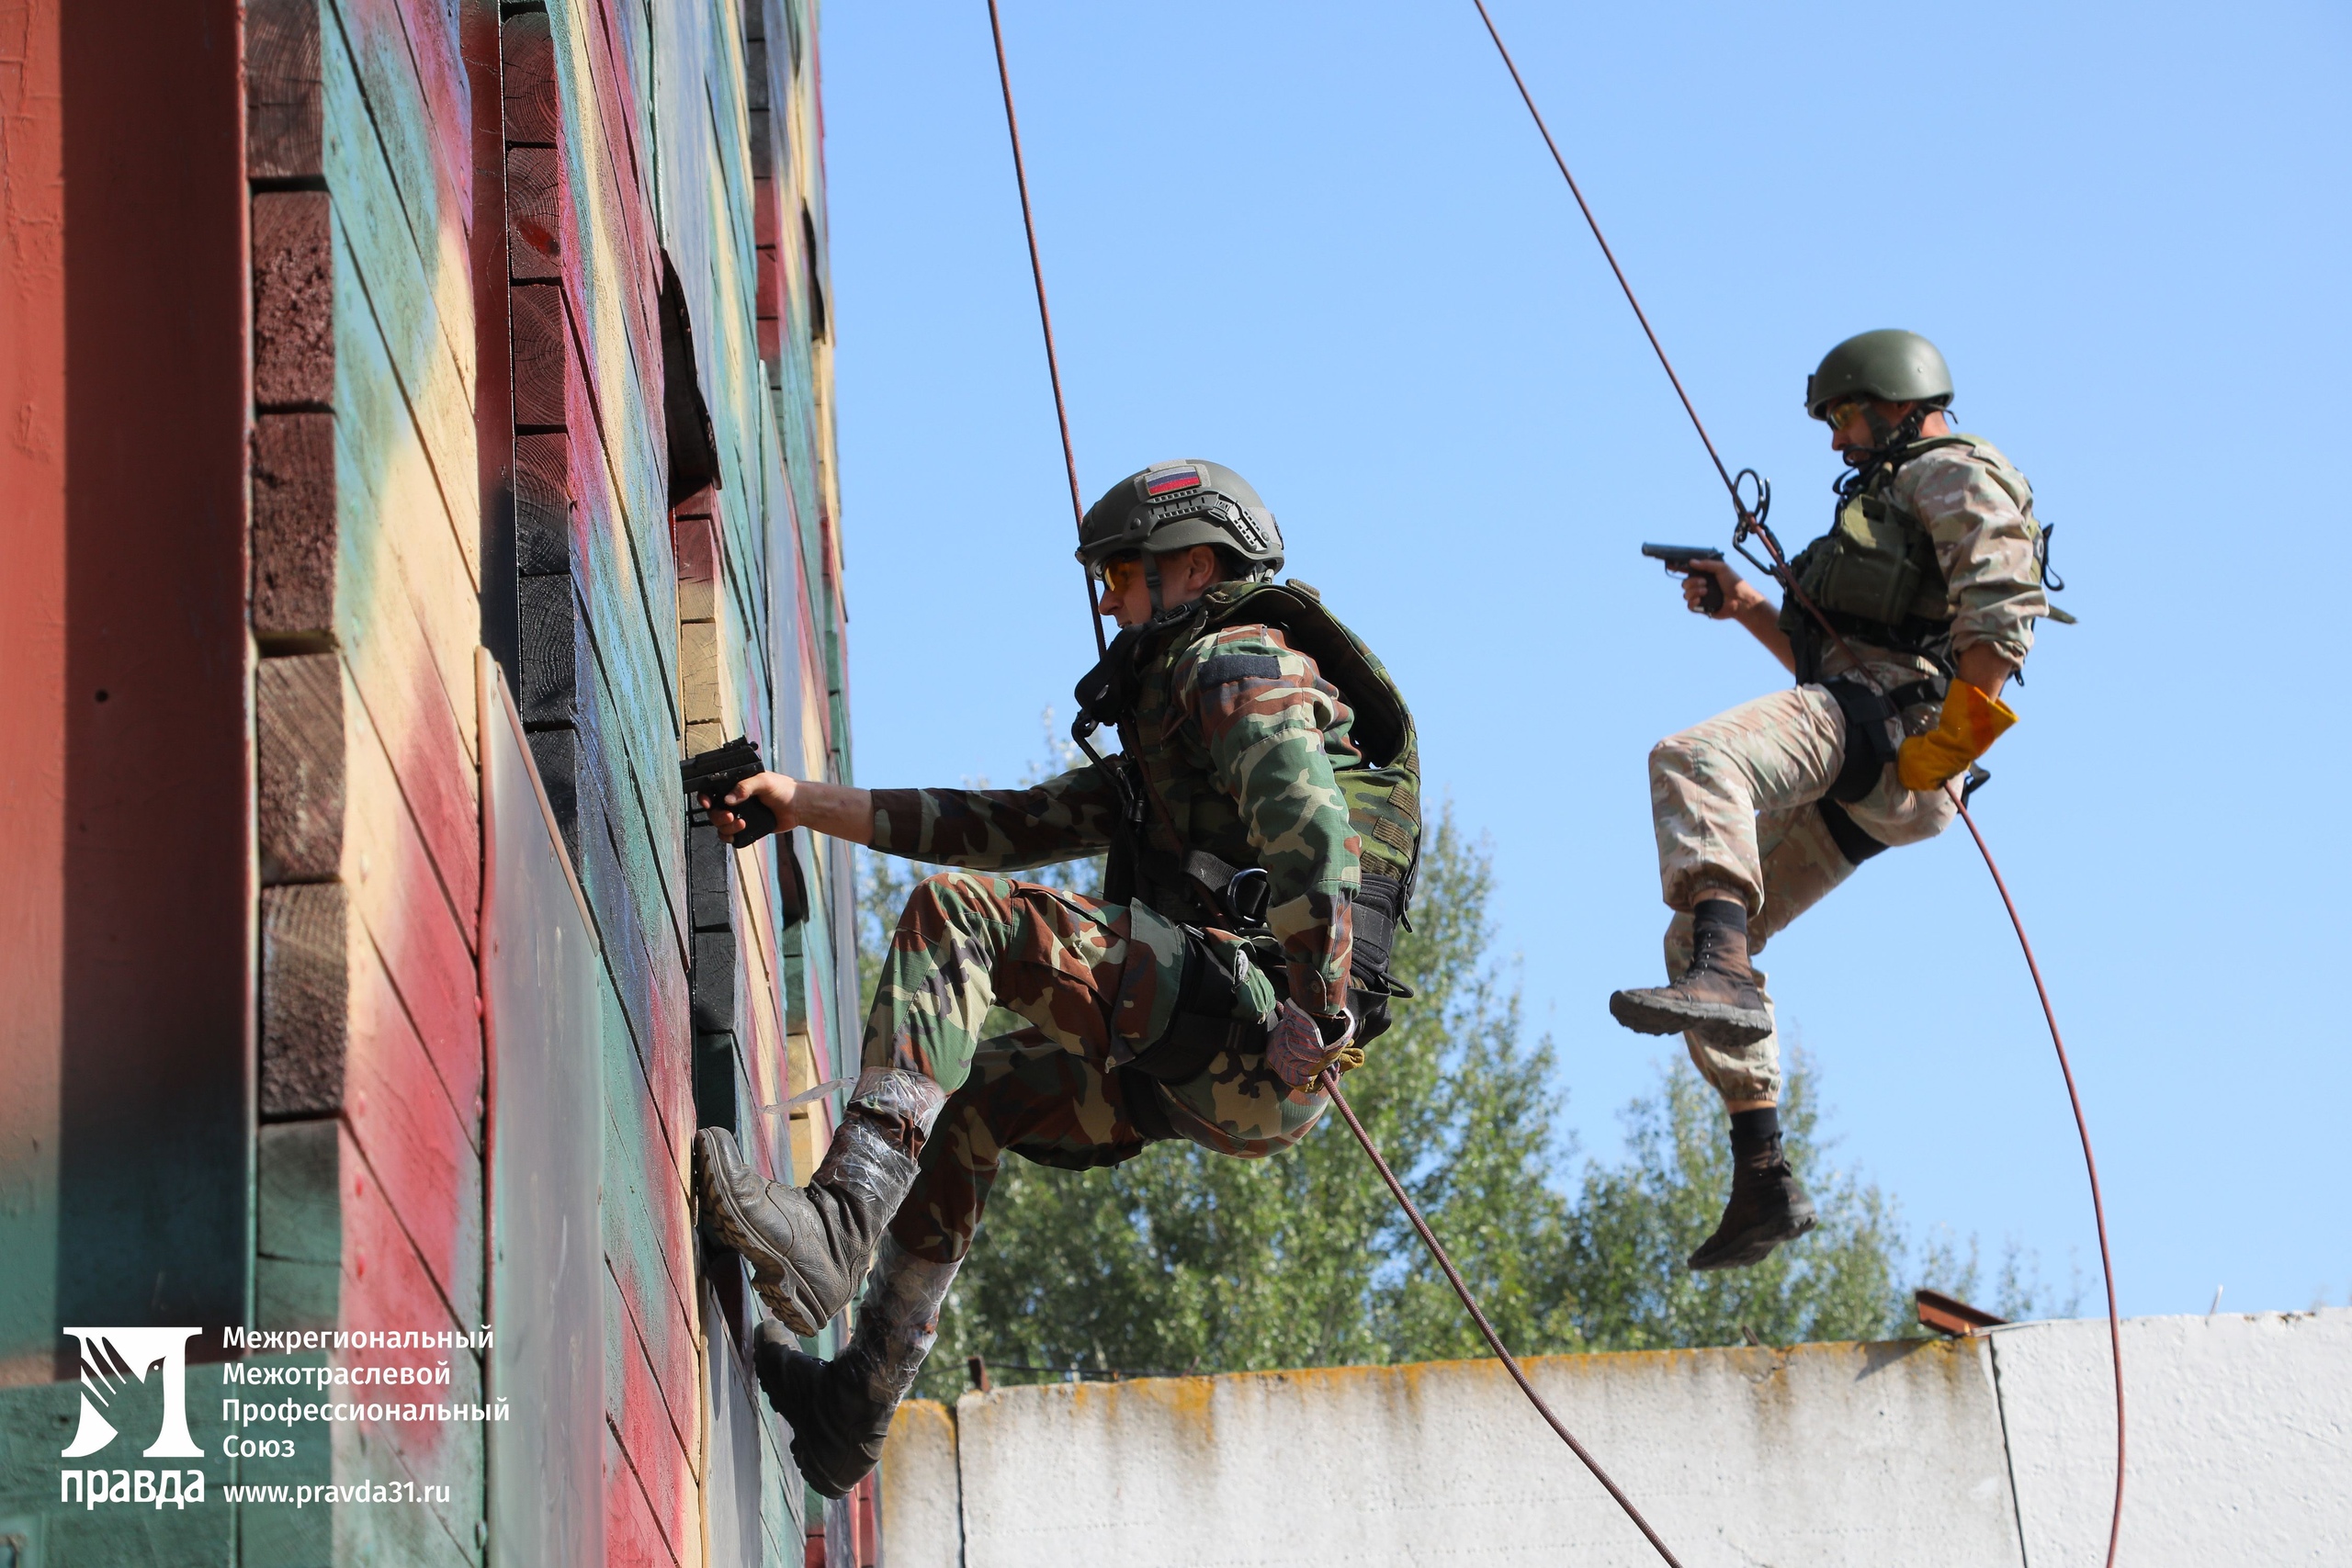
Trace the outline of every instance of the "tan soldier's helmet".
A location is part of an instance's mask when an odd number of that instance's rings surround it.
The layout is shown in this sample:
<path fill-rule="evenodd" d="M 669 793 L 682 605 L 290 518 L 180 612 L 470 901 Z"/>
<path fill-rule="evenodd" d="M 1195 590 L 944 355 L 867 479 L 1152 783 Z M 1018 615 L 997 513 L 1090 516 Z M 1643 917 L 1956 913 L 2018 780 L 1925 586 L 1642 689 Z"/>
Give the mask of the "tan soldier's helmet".
<path fill-rule="evenodd" d="M 1283 542 L 1273 515 L 1251 486 L 1231 468 L 1205 460 L 1190 459 L 1159 464 L 1136 472 L 1113 485 L 1084 514 L 1077 557 L 1090 571 L 1099 571 L 1104 559 L 1123 552 L 1143 550 L 1162 553 L 1204 544 L 1227 549 L 1247 564 L 1252 576 L 1269 577 L 1283 564 Z"/>
<path fill-rule="evenodd" d="M 1951 378 L 1944 358 L 1933 344 L 1918 333 L 1894 329 L 1870 331 L 1849 338 L 1832 348 L 1806 381 L 1805 410 L 1812 418 L 1822 419 L 1832 403 L 1854 397 L 1867 397 L 1887 402 L 1918 401 L 1939 409 L 1954 396 Z"/>

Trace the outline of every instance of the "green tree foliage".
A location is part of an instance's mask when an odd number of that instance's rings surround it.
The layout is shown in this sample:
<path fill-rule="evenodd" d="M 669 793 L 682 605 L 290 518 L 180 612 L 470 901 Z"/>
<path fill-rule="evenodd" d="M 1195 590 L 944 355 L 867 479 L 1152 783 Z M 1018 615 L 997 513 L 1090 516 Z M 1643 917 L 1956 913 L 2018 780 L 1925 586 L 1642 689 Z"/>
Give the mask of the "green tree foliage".
<path fill-rule="evenodd" d="M 1824 1217 L 1817 1232 L 1752 1269 L 1693 1277 L 1681 1260 L 1713 1226 L 1730 1176 L 1720 1106 L 1687 1068 L 1666 1072 L 1657 1093 L 1628 1107 L 1628 1154 L 1614 1166 L 1589 1162 L 1572 1195 L 1554 1184 L 1575 1155 L 1555 1126 L 1560 1105 L 1549 1041 L 1524 1043 L 1517 987 L 1495 953 L 1492 858 L 1442 817 L 1428 841 L 1410 932 L 1401 935 L 1394 966 L 1417 993 L 1343 1088 L 1510 1347 L 1525 1353 L 1888 1337 L 1910 1325 L 1906 1279 L 1930 1278 L 1964 1295 L 1975 1283 L 1974 1256 L 1929 1247 L 1917 1274 L 1894 1203 L 1871 1183 L 1828 1166 L 1817 1143 L 1815 1077 L 1799 1057 L 1783 1102 L 1782 1125 Z M 1293 1151 L 1261 1161 L 1239 1161 L 1172 1141 L 1115 1168 L 1069 1173 L 1008 1156 L 919 1392 L 951 1399 L 966 1381 L 966 1357 L 983 1355 L 1001 1382 L 1446 1359 L 1487 1354 L 1482 1341 L 1343 1122 L 1333 1113 Z M 876 954 L 920 866 L 868 861 L 864 952 Z M 2004 1279 L 2004 1305 L 2031 1303 L 2014 1253 Z"/>

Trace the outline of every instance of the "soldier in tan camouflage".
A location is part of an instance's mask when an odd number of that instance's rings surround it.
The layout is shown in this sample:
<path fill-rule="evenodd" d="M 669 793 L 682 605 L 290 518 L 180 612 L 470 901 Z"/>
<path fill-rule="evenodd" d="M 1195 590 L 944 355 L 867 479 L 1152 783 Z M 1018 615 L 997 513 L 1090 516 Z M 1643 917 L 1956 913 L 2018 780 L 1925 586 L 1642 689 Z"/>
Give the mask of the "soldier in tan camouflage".
<path fill-rule="evenodd" d="M 1790 563 L 1799 586 L 1837 636 L 1796 601 L 1776 605 L 1717 558 L 1679 565 L 1688 608 L 1743 626 L 1797 679 L 1794 688 L 1750 702 L 1660 742 L 1650 754 L 1651 794 L 1665 900 L 1675 912 L 1664 943 L 1670 985 L 1614 993 L 1611 1014 L 1643 1033 L 1683 1033 L 1694 1064 L 1724 1098 L 1731 1116 L 1735 1181 L 1720 1226 L 1689 1258 L 1693 1270 L 1747 1267 L 1815 1225 L 1815 1211 L 1781 1152 L 1776 1108 L 1781 1079 L 1770 999 L 1750 958 L 1776 933 L 1883 849 L 1934 838 L 1954 820 L 1957 802 L 1947 787 L 2015 716 L 1997 699 L 2030 649 L 2036 619 L 2055 615 L 2043 592 L 2046 547 L 2027 480 L 1987 441 L 1951 433 L 1943 412 L 1952 389 L 1941 355 L 1917 333 L 1866 333 L 1836 347 L 1808 383 L 1807 411 L 1830 424 L 1832 446 L 1849 464 L 1833 530 Z"/>
<path fill-rule="evenodd" d="M 805 1190 L 763 1179 L 721 1129 L 697 1134 L 697 1186 L 705 1229 L 751 1262 L 755 1286 L 786 1326 L 805 1337 L 841 1311 L 871 1254 L 874 1272 L 847 1350 L 828 1363 L 801 1353 L 780 1328 L 763 1325 L 758 1366 L 763 1386 L 795 1429 L 793 1452 L 812 1485 L 840 1496 L 874 1465 L 892 1412 L 933 1342 L 945 1292 L 969 1247 L 1004 1152 L 1071 1169 L 1117 1164 L 1156 1141 L 1180 1137 L 1230 1156 L 1263 1156 L 1303 1137 L 1329 1103 L 1317 1077 L 1357 1064 L 1387 1016 L 1386 957 L 1418 854 L 1417 759 L 1409 714 L 1378 661 L 1302 584 L 1272 582 L 1283 548 L 1272 514 L 1238 474 L 1198 461 L 1160 465 L 1125 479 L 1087 514 L 1080 556 L 1102 584 L 1099 609 L 1124 629 L 1080 689 L 1082 747 L 1101 724 L 1117 727 L 1122 750 L 1025 790 L 865 789 L 761 774 L 713 807 L 713 824 L 731 838 L 739 820 L 726 806 L 757 796 L 786 829 L 797 826 L 953 869 L 924 879 L 909 900 L 886 953 L 864 1040 L 864 1069 L 831 1150 Z M 1105 898 L 1091 899 L 1005 874 L 1109 852 Z M 996 1006 L 1020 1016 L 1026 1027 L 991 1039 L 983 1026 Z"/>

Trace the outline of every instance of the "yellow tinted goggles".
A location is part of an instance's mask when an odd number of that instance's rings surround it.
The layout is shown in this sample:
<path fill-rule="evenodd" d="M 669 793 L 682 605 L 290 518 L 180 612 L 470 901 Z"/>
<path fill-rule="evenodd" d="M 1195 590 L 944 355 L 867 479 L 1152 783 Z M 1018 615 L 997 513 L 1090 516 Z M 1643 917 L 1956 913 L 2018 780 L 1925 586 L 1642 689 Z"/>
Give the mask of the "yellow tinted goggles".
<path fill-rule="evenodd" d="M 1139 553 L 1130 552 L 1114 556 L 1098 562 L 1093 570 L 1093 575 L 1114 593 L 1124 593 L 1133 582 L 1140 580 L 1142 573 L 1142 558 Z"/>

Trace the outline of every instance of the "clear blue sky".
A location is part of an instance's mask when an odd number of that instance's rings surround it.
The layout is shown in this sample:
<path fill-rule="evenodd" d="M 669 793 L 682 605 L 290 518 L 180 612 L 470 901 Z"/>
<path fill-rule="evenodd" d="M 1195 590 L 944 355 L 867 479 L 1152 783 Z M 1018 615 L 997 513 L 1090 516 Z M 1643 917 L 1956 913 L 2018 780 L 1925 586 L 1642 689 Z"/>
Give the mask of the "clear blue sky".
<path fill-rule="evenodd" d="M 1903 324 L 1939 341 L 1958 378 L 1958 423 L 1993 438 L 2033 479 L 2080 626 L 2046 626 L 1979 809 L 2052 977 L 2098 1142 L 2128 1313 L 2300 1307 L 2352 1295 L 2352 1206 L 2346 1200 L 2352 1072 L 2342 577 L 2352 280 L 2352 13 L 2331 4 L 1920 7 L 1566 6 L 1494 0 L 1498 18 L 1727 459 L 1770 475 L 1792 547 L 1824 526 L 1836 463 L 1799 407 L 1804 375 L 1850 332 Z M 1667 1052 L 1609 1021 L 1605 994 L 1657 976 L 1661 921 L 1643 762 L 1651 741 L 1783 681 L 1738 630 L 1689 618 L 1640 542 L 1724 543 L 1732 519 L 1715 480 L 1465 1 L 1119 6 L 1007 0 L 1006 27 L 1086 494 L 1151 460 L 1210 456 L 1250 476 L 1283 524 L 1293 563 L 1387 659 L 1419 716 L 1430 791 L 1496 851 L 1503 942 L 1521 955 L 1531 1025 L 1554 1035 L 1577 1137 L 1603 1156 Z M 982 3 L 828 6 L 823 44 L 857 771 L 871 784 L 1017 778 L 1092 654 Z M 1769 953 L 1784 1029 L 1815 1055 L 1846 1159 L 1897 1194 L 1912 1224 L 2021 1242 L 2099 1308 L 2081 1156 L 2028 978 L 1983 867 L 1959 830 L 1873 862 Z"/>

